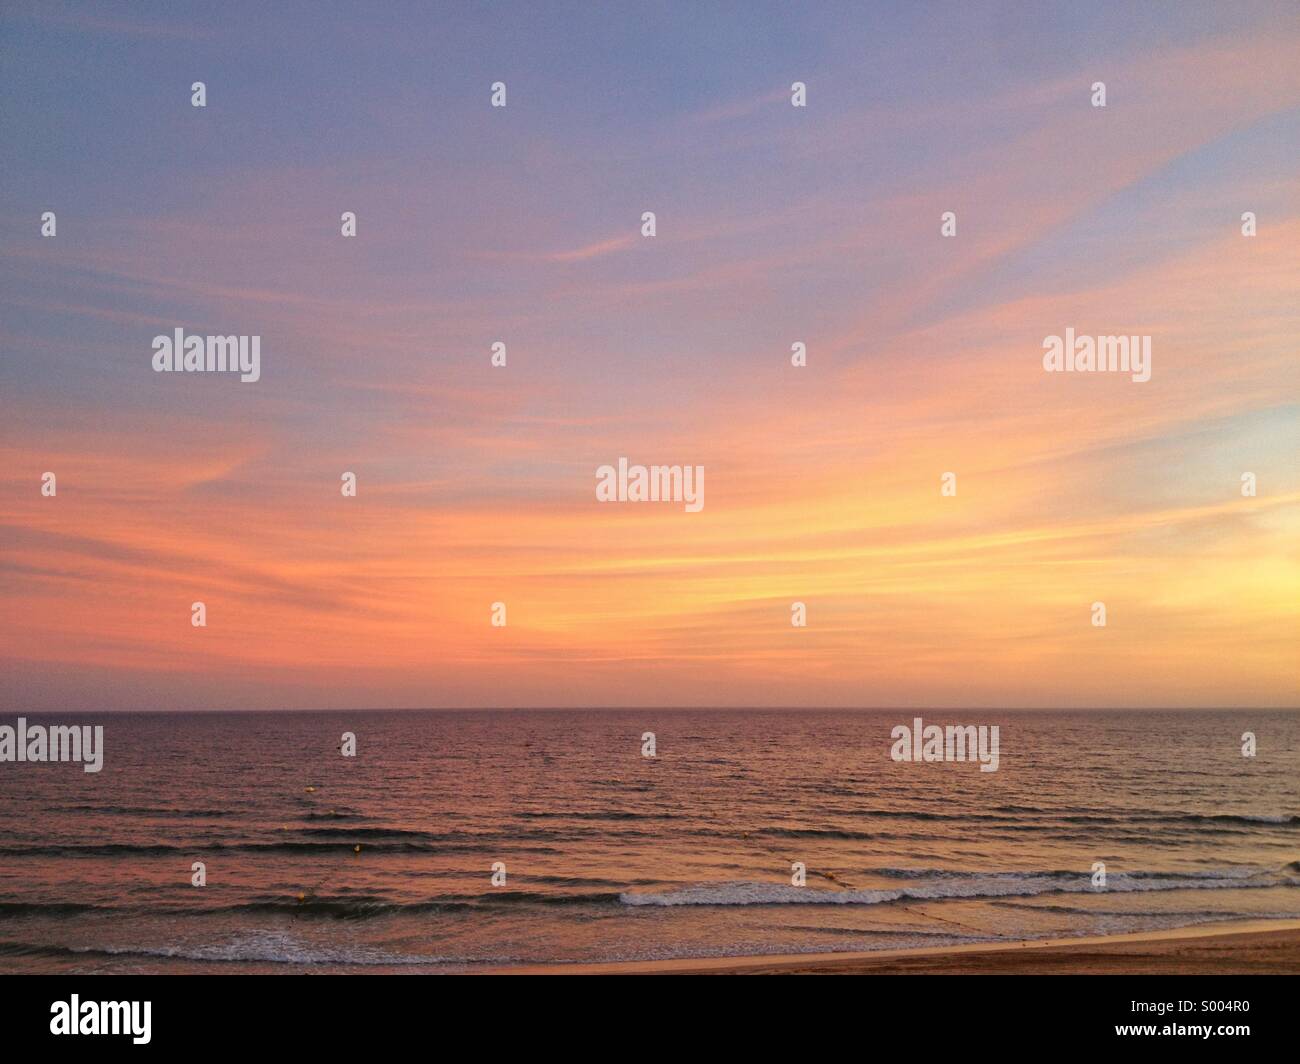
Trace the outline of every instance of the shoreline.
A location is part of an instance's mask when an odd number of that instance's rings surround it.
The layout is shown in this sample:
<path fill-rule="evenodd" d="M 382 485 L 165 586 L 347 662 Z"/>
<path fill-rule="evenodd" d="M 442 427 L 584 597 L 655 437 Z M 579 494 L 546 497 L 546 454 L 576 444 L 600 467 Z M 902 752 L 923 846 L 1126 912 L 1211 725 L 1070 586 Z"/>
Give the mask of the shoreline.
<path fill-rule="evenodd" d="M 890 950 L 678 959 L 655 961 L 525 965 L 489 968 L 479 974 L 511 975 L 838 974 L 1157 974 L 1161 975 L 1300 974 L 1300 919 L 1226 921 L 1165 930 L 1098 936 L 970 944 Z"/>

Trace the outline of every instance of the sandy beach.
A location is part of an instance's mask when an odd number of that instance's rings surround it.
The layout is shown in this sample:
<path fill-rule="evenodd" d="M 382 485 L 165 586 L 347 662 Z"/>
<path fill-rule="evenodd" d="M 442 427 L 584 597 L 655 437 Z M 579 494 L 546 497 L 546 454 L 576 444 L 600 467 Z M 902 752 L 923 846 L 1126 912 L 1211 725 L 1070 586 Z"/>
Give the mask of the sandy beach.
<path fill-rule="evenodd" d="M 1075 974 L 1173 975 L 1300 974 L 1300 920 L 1278 921 L 1240 921 L 1148 933 L 858 953 L 832 953 L 736 958 L 718 958 L 609 964 L 524 966 L 493 970 L 503 974 L 723 974 L 787 975 L 1015 974 L 1026 975 Z"/>

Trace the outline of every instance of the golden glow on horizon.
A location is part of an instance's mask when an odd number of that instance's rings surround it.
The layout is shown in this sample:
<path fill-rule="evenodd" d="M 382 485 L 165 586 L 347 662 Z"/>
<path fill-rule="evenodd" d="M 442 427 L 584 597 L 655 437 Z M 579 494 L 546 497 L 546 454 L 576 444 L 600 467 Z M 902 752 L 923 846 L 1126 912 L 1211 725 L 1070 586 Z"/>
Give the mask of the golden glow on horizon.
<path fill-rule="evenodd" d="M 280 442 L 251 438 L 232 450 L 219 434 L 193 434 L 179 450 L 121 428 L 117 455 L 95 450 L 96 430 L 64 437 L 62 454 L 5 451 L 22 579 L 2 600 L 11 656 L 54 667 L 201 675 L 220 689 L 234 676 L 296 688 L 304 705 L 338 687 L 368 704 L 646 703 L 732 703 L 1291 704 L 1297 686 L 1300 492 L 1266 484 L 1258 498 L 1241 498 L 1235 472 L 1210 485 L 1204 468 L 1218 443 L 1185 456 L 1164 441 L 1237 399 L 1273 393 L 1293 354 L 1282 331 L 1249 362 L 1222 363 L 1223 337 L 1182 337 L 1165 327 L 1150 384 L 1041 375 L 1036 344 L 922 364 L 900 352 L 837 374 L 818 391 L 815 421 L 799 405 L 773 416 L 757 393 L 723 406 L 689 438 L 644 443 L 646 453 L 697 454 L 710 472 L 704 512 L 686 515 L 679 506 L 597 505 L 593 462 L 570 461 L 539 498 L 454 504 L 364 475 L 358 500 L 339 499 L 327 456 L 313 456 L 315 473 L 260 479 Z M 1165 265 L 1143 281 L 1153 308 L 1212 262 L 1224 302 L 1242 297 L 1232 242 Z M 1087 320 L 1093 312 L 1076 294 L 1033 315 L 1048 321 Z M 1281 257 L 1300 242 L 1299 222 L 1252 247 L 1254 256 Z M 20 493 L 46 465 L 61 469 L 58 502 Z M 566 455 L 565 426 L 533 430 L 532 450 Z M 189 627 L 189 602 L 206 601 L 210 628 Z M 489 603 L 507 601 L 509 627 L 488 626 Z M 809 628 L 790 628 L 790 602 L 808 603 Z M 940 498 L 939 474 L 958 471 L 958 497 Z M 1021 312 L 1012 306 L 988 313 L 1010 334 Z M 1108 602 L 1108 628 L 1089 626 L 1091 601 Z M 983 335 L 987 324 L 958 319 L 947 327 Z M 614 425 L 600 455 L 617 457 Z M 209 488 L 239 486 L 214 500 Z"/>

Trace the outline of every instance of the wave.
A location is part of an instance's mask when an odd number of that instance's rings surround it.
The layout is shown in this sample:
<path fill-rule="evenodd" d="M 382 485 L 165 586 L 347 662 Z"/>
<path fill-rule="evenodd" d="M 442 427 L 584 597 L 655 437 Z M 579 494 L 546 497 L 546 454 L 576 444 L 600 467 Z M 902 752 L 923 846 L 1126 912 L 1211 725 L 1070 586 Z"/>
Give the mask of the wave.
<path fill-rule="evenodd" d="M 1129 813 L 1101 807 L 1051 808 L 1017 805 L 1005 805 L 992 808 L 992 813 L 1034 816 L 1083 821 L 1094 820 L 1101 822 L 1133 820 L 1150 821 L 1194 821 L 1217 820 L 1275 824 L 1290 823 L 1300 823 L 1300 814 L 1262 813 L 1195 813 L 1164 811 L 1144 811 Z M 965 818 L 963 813 L 949 814 L 940 813 L 927 815 L 957 819 Z"/>
<path fill-rule="evenodd" d="M 1289 815 L 1283 814 L 1272 815 L 1268 814 L 1215 814 L 1206 816 L 1205 819 L 1216 820 L 1239 821 L 1250 823 L 1283 824 L 1300 824 L 1300 814 Z"/>
<path fill-rule="evenodd" d="M 87 812 L 111 815 L 168 818 L 198 818 L 207 819 L 233 817 L 240 814 L 231 809 L 186 809 L 112 805 L 99 805 L 83 803 L 56 807 L 63 812 Z"/>
<path fill-rule="evenodd" d="M 466 838 L 468 836 L 398 828 L 372 827 L 367 826 L 347 828 L 315 827 L 293 828 L 294 834 L 319 838 L 390 840 L 415 840 L 435 842 Z"/>
<path fill-rule="evenodd" d="M 1093 888 L 1089 875 L 1077 872 L 1007 873 L 940 872 L 898 888 L 831 890 L 771 883 L 739 882 L 694 885 L 661 892 L 623 892 L 618 899 L 627 906 L 846 905 L 874 905 L 909 900 L 982 899 L 1077 893 L 1097 894 L 1206 889 L 1245 889 L 1300 886 L 1300 879 L 1267 870 L 1228 869 L 1217 872 L 1164 873 L 1160 872 L 1110 873 L 1105 891 Z"/>
<path fill-rule="evenodd" d="M 869 870 L 872 875 L 901 881 L 895 886 L 835 889 L 748 881 L 703 883 L 662 890 L 489 890 L 479 893 L 451 893 L 414 901 L 401 901 L 378 895 L 265 895 L 226 905 L 179 907 L 163 905 L 115 906 L 66 902 L 0 902 L 0 919 L 27 916 L 72 916 L 106 914 L 200 917 L 227 914 L 265 914 L 303 918 L 357 919 L 530 906 L 544 907 L 615 906 L 875 905 L 909 901 L 988 900 L 994 904 L 1093 915 L 1105 914 L 1098 908 L 1025 904 L 997 899 L 1069 894 L 1101 895 L 1216 889 L 1300 888 L 1300 861 L 1276 870 L 1246 867 L 1170 872 L 1151 871 L 1111 872 L 1106 890 L 1094 889 L 1089 875 L 1075 870 L 990 872 L 884 868 Z M 556 879 L 559 886 L 604 882 Z M 1143 915 L 1131 909 L 1115 915 Z"/>
<path fill-rule="evenodd" d="M 44 903 L 38 902 L 0 902 L 0 919 L 21 917 L 31 915 L 81 915 L 99 912 L 112 912 L 121 911 L 111 906 L 103 906 L 89 903 L 61 902 Z"/>
<path fill-rule="evenodd" d="M 1172 822 L 1214 822 L 1248 824 L 1289 825 L 1300 825 L 1300 814 L 1186 814 L 1170 816 L 1148 816 L 1140 818 L 1146 820 L 1162 820 Z"/>
<path fill-rule="evenodd" d="M 341 831 L 322 838 L 301 840 L 287 839 L 263 842 L 235 842 L 199 839 L 185 845 L 165 843 L 139 843 L 55 844 L 0 847 L 0 857 L 59 857 L 76 858 L 177 855 L 198 856 L 210 851 L 253 854 L 352 855 L 359 844 L 362 854 L 411 853 L 476 853 L 502 842 L 499 836 L 484 838 L 461 834 L 439 836 L 411 837 L 380 831 L 379 835 Z M 562 854 L 561 850 L 530 841 L 512 846 L 515 852 L 534 854 Z M 563 841 L 557 836 L 547 836 L 545 841 Z"/>
<path fill-rule="evenodd" d="M 199 854 L 209 851 L 220 851 L 230 853 L 266 853 L 343 854 L 353 852 L 353 844 L 346 841 L 300 841 L 235 843 L 203 840 L 197 840 L 190 845 L 113 843 L 95 844 L 60 844 L 19 847 L 0 847 L 0 856 L 15 857 L 97 857 Z M 362 851 L 389 852 L 447 852 L 445 848 L 412 841 L 372 843 L 357 836 L 357 843 L 364 843 Z"/>
<path fill-rule="evenodd" d="M 619 891 L 553 892 L 491 890 L 482 894 L 449 894 L 413 902 L 403 902 L 373 895 L 310 895 L 302 898 L 283 896 L 263 896 L 248 901 L 224 905 L 185 907 L 151 905 L 121 906 L 58 902 L 26 902 L 0 903 L 0 919 L 27 916 L 73 916 L 95 914 L 180 917 L 199 917 L 234 914 L 271 914 L 305 918 L 321 917 L 350 920 L 360 920 L 386 916 L 489 909 L 496 907 L 539 906 L 611 905 L 619 903 Z"/>
<path fill-rule="evenodd" d="M 856 820 L 871 819 L 895 819 L 925 822 L 980 823 L 990 822 L 1000 827 L 1049 827 L 1055 824 L 1095 824 L 1099 825 L 1220 823 L 1246 825 L 1300 825 L 1300 814 L 1261 813 L 1162 813 L 1089 810 L 1035 810 L 1024 807 L 1005 807 L 1021 810 L 1015 814 L 1006 813 L 958 812 L 949 813 L 928 811 L 835 809 L 826 811 Z M 778 826 L 758 830 L 773 831 L 783 830 Z"/>
<path fill-rule="evenodd" d="M 918 826 L 941 820 L 956 825 L 979 822 L 988 840 L 1015 839 L 1024 832 L 1045 833 L 1063 839 L 1086 841 L 1102 830 L 1111 841 L 1144 841 L 1148 839 L 1176 838 L 1180 827 L 1203 838 L 1218 834 L 1238 834 L 1262 828 L 1288 830 L 1300 827 L 1300 814 L 1265 812 L 1235 813 L 1139 813 L 1118 815 L 1087 809 L 1065 812 L 1006 806 L 997 808 L 1017 812 L 1016 816 L 893 810 L 844 811 L 851 824 L 815 828 L 797 823 L 759 823 L 745 832 L 672 813 L 620 811 L 520 812 L 518 827 L 485 832 L 440 831 L 347 822 L 367 818 L 351 810 L 311 811 L 282 825 L 273 820 L 248 825 L 231 823 L 206 838 L 196 823 L 196 838 L 185 843 L 35 839 L 25 843 L 11 835 L 9 846 L 0 846 L 0 857 L 105 857 L 183 854 L 214 849 L 237 853 L 335 853 L 362 845 L 365 851 L 384 853 L 468 852 L 505 842 L 535 846 L 575 842 L 587 836 L 583 821 L 595 823 L 605 838 L 625 840 L 659 838 L 650 822 L 684 820 L 679 837 L 701 839 L 747 837 L 771 839 L 812 839 L 851 843 L 887 840 L 895 844 L 933 839 L 933 833 Z M 137 816 L 201 819 L 239 815 L 229 811 L 205 809 L 183 810 L 135 806 L 95 806 L 86 804 L 62 807 Z M 917 826 L 916 832 L 896 830 L 910 821 Z M 533 853 L 555 852 L 534 848 Z"/>
<path fill-rule="evenodd" d="M 896 878 L 964 879 L 974 877 L 993 879 L 1014 879 L 1020 877 L 1056 877 L 1066 881 L 1089 876 L 1076 869 L 1052 870 L 975 872 L 949 869 L 880 867 L 864 870 L 866 874 Z M 1294 869 L 1289 865 L 1277 870 L 1258 866 L 1240 866 L 1203 870 L 1167 871 L 1136 871 L 1109 874 L 1110 880 L 1121 874 L 1129 878 L 1138 880 L 1155 878 L 1220 879 L 1246 879 L 1283 873 Z"/>
<path fill-rule="evenodd" d="M 264 963 L 295 965 L 388 966 L 426 965 L 430 966 L 474 962 L 467 958 L 399 954 L 367 947 L 320 948 L 310 946 L 288 935 L 276 932 L 255 931 L 238 935 L 229 942 L 214 945 L 69 947 L 13 942 L 0 942 L 0 955 L 40 955 L 66 957 L 142 958 L 186 960 L 209 962 Z M 508 963 L 514 958 L 502 958 L 491 963 Z"/>
<path fill-rule="evenodd" d="M 665 813 L 652 813 L 629 811 L 599 811 L 595 812 L 581 811 L 522 811 L 514 815 L 524 819 L 600 820 L 622 821 L 627 820 L 656 820 L 683 819 L 683 814 Z"/>
<path fill-rule="evenodd" d="M 1003 805 L 980 811 L 966 810 L 942 811 L 899 808 L 887 809 L 863 809 L 850 806 L 824 808 L 823 811 L 858 819 L 869 818 L 929 821 L 1023 823 L 1025 819 L 1083 823 L 1165 822 L 1170 823 L 1212 821 L 1238 822 L 1248 824 L 1300 824 L 1300 814 L 1275 813 L 1204 813 L 1150 810 L 1128 811 L 1111 807 L 1040 807 L 1020 805 Z M 851 797 L 863 797 L 860 791 L 832 792 Z"/>
<path fill-rule="evenodd" d="M 621 897 L 618 891 L 567 893 L 556 893 L 494 890 L 480 895 L 451 894 L 416 902 L 397 902 L 375 897 L 308 897 L 303 900 L 278 898 L 268 898 L 223 907 L 220 911 L 232 913 L 276 913 L 307 917 L 322 916 L 346 919 L 364 919 L 387 915 L 414 914 L 523 905 L 566 906 L 617 903 Z"/>
<path fill-rule="evenodd" d="M 1120 917 L 1145 917 L 1196 918 L 1204 920 L 1300 919 L 1300 911 L 1283 912 L 1277 911 L 1259 912 L 1237 909 L 1111 909 L 1048 903 L 996 900 L 991 900 L 990 905 L 1033 912 L 1049 912 L 1070 915 Z"/>

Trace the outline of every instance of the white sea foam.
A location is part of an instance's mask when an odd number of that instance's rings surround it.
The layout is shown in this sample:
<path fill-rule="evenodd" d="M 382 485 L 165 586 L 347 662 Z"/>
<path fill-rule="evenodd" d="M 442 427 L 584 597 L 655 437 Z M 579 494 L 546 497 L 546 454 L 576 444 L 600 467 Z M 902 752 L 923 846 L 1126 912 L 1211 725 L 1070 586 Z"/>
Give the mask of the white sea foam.
<path fill-rule="evenodd" d="M 252 962 L 318 965 L 410 965 L 451 963 L 453 958 L 391 953 L 387 951 L 366 947 L 319 948 L 285 933 L 267 930 L 255 930 L 234 935 L 228 942 L 216 944 L 147 947 L 141 946 L 74 949 L 73 952 L 101 953 L 113 955 L 134 955 L 205 961 Z"/>
<path fill-rule="evenodd" d="M 632 906 L 825 905 L 872 905 L 908 899 L 921 900 L 1031 896 L 1057 893 L 1106 894 L 1204 889 L 1238 889 L 1300 886 L 1300 878 L 1267 870 L 1231 869 L 1174 873 L 1110 873 L 1105 891 L 1094 888 L 1087 873 L 968 873 L 952 872 L 923 877 L 895 888 L 833 890 L 773 883 L 727 882 L 694 885 L 661 892 L 626 892 L 619 895 L 621 903 Z"/>

